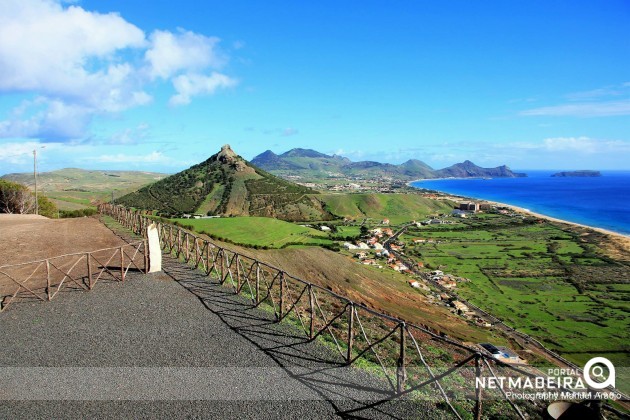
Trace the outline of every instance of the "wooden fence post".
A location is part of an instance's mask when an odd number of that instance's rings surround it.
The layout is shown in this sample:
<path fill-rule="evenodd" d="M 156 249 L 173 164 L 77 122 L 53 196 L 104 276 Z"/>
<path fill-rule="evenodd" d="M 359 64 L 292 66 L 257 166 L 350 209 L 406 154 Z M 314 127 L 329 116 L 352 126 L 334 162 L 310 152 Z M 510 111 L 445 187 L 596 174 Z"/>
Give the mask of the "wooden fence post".
<path fill-rule="evenodd" d="M 46 272 L 47 282 L 47 286 L 46 290 L 47 296 L 48 301 L 51 301 L 51 289 L 50 268 L 50 264 L 48 259 L 46 259 Z"/>
<path fill-rule="evenodd" d="M 279 277 L 280 279 L 280 297 L 279 320 L 281 320 L 283 315 L 284 297 L 284 291 L 285 287 L 284 280 L 284 273 L 282 270 Z"/>
<path fill-rule="evenodd" d="M 92 276 L 91 257 L 91 253 L 87 253 L 86 256 L 87 263 L 88 279 L 88 284 L 89 290 L 92 290 L 93 285 L 92 284 Z"/>
<path fill-rule="evenodd" d="M 125 279 L 124 260 L 124 251 L 122 245 L 119 249 L 120 253 L 121 275 L 121 280 L 123 283 Z"/>
<path fill-rule="evenodd" d="M 143 240 L 144 258 L 144 267 L 145 269 L 143 273 L 148 274 L 150 268 L 149 265 L 150 264 L 149 257 L 148 234 L 147 237 Z"/>
<path fill-rule="evenodd" d="M 482 413 L 482 397 L 483 399 L 482 390 L 482 386 L 476 386 L 476 400 L 475 405 L 474 416 L 476 420 L 480 420 Z M 481 368 L 480 359 L 482 356 L 478 353 L 475 358 L 476 379 L 477 377 L 476 385 L 480 383 L 481 375 Z"/>
<path fill-rule="evenodd" d="M 238 253 L 236 256 L 236 270 L 237 282 L 237 286 L 236 293 L 239 294 L 241 290 L 241 283 L 240 256 Z"/>
<path fill-rule="evenodd" d="M 406 381 L 405 362 L 405 334 L 406 326 L 404 322 L 399 324 L 400 330 L 400 341 L 399 358 L 397 362 L 397 392 L 402 393 L 404 389 L 405 379 Z"/>
<path fill-rule="evenodd" d="M 309 283 L 308 286 L 309 297 L 310 313 L 310 321 L 309 338 L 313 340 L 314 334 L 314 330 L 315 326 L 314 321 L 315 310 L 314 305 L 315 307 L 314 300 L 314 294 L 312 288 L 312 284 Z"/>
<path fill-rule="evenodd" d="M 350 311 L 349 315 L 348 328 L 348 341 L 347 356 L 346 358 L 347 364 L 350 364 L 352 357 L 352 353 L 354 338 L 354 303 L 350 302 L 347 307 Z"/>
<path fill-rule="evenodd" d="M 189 238 L 189 234 L 187 233 L 186 232 L 184 236 L 185 244 L 185 261 L 187 264 L 190 260 L 190 253 Z"/>
<path fill-rule="evenodd" d="M 260 302 L 260 265 L 257 260 L 256 262 L 257 266 L 256 271 L 255 288 L 256 304 L 257 306 Z"/>

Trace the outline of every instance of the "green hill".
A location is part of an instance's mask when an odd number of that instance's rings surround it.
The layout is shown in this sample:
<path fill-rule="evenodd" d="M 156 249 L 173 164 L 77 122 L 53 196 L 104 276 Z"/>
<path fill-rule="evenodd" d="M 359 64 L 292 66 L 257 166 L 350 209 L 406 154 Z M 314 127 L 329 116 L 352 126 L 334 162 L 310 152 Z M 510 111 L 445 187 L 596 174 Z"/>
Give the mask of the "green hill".
<path fill-rule="evenodd" d="M 220 151 L 205 161 L 118 199 L 118 203 L 133 207 L 151 210 L 157 210 L 162 213 L 171 214 L 191 213 L 230 216 L 258 216 L 273 217 L 289 221 L 312 220 L 326 220 L 334 217 L 325 210 L 316 196 L 317 192 L 309 188 L 280 179 L 252 165 L 232 151 L 229 145 L 224 145 Z"/>
<path fill-rule="evenodd" d="M 167 176 L 166 174 L 138 171 L 89 170 L 74 168 L 66 168 L 58 170 L 38 173 L 38 191 L 44 192 L 57 206 L 61 210 L 72 210 L 84 208 L 93 204 L 97 201 L 103 201 L 111 199 L 112 192 L 116 197 L 138 189 L 143 186 Z M 25 185 L 32 189 L 34 188 L 33 172 L 28 173 L 16 173 L 6 174 L 0 178 Z"/>
<path fill-rule="evenodd" d="M 442 213 L 451 213 L 453 206 L 453 202 L 428 199 L 416 194 L 385 194 L 368 193 L 364 194 L 323 194 L 319 197 L 326 205 L 327 210 L 338 216 L 357 218 L 389 219 L 393 224 L 409 221 L 415 219 L 419 220 L 431 215 Z"/>

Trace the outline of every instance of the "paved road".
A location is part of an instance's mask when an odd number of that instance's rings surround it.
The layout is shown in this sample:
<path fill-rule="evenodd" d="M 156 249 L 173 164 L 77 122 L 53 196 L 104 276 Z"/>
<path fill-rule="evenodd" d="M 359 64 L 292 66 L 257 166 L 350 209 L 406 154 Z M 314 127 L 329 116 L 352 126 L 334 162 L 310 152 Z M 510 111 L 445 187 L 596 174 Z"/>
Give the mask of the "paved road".
<path fill-rule="evenodd" d="M 148 275 L 130 273 L 125 283 L 100 284 L 91 292 L 66 292 L 52 302 L 15 305 L 0 316 L 0 418 L 325 418 L 356 416 L 370 418 L 447 418 L 448 413 L 408 401 L 394 400 L 373 405 L 389 396 L 387 384 L 354 368 L 339 367 L 339 356 L 317 343 L 309 343 L 287 325 L 274 323 L 271 314 L 251 307 L 248 302 L 185 266 L 165 256 L 165 272 Z"/>

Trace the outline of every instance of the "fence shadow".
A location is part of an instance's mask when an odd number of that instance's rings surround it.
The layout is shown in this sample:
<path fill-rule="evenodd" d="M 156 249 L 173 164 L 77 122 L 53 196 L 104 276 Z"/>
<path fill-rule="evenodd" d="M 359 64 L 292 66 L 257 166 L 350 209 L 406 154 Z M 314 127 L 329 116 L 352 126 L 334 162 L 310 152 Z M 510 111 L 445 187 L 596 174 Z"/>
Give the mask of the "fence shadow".
<path fill-rule="evenodd" d="M 219 317 L 224 324 L 267 356 L 290 376 L 316 393 L 320 398 L 328 403 L 340 416 L 350 418 L 407 418 L 403 413 L 417 412 L 420 403 L 410 401 L 406 399 L 390 400 L 395 394 L 384 379 L 377 378 L 364 371 L 348 366 L 339 354 L 319 343 L 315 343 L 295 328 L 285 323 L 278 323 L 273 312 L 257 308 L 251 301 L 234 294 L 232 290 L 213 281 L 208 277 L 166 255 L 163 261 L 163 271 L 200 300 L 205 307 Z"/>

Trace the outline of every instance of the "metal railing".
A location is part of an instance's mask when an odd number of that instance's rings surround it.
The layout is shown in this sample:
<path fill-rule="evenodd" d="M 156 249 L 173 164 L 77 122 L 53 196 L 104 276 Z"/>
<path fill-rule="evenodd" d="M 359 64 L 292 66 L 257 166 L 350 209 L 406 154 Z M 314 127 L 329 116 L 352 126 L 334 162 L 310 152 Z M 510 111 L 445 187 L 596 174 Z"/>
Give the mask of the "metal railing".
<path fill-rule="evenodd" d="M 428 399 L 452 412 L 453 416 L 460 419 L 470 417 L 480 419 L 484 415 L 521 418 L 540 415 L 547 405 L 545 401 L 529 401 L 510 398 L 505 387 L 485 389 L 476 384 L 484 378 L 498 381 L 500 377 L 519 376 L 532 379 L 541 376 L 541 372 L 532 367 L 511 365 L 448 337 L 427 326 L 415 325 L 398 318 L 381 313 L 320 286 L 293 276 L 281 269 L 254 258 L 218 245 L 177 226 L 148 218 L 139 212 L 108 204 L 99 206 L 100 213 L 112 216 L 125 227 L 140 235 L 150 223 L 155 223 L 163 250 L 222 284 L 232 288 L 234 293 L 247 296 L 255 307 L 267 306 L 277 321 L 288 320 L 304 332 L 305 337 L 311 340 L 319 338 L 336 352 L 338 362 L 347 365 L 360 363 L 384 378 L 391 388 L 390 400 L 410 394 L 417 398 Z M 610 412 L 620 414 L 614 408 L 606 407 Z"/>

